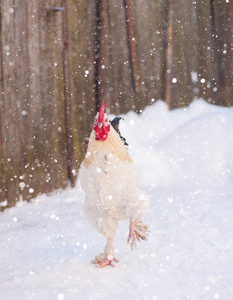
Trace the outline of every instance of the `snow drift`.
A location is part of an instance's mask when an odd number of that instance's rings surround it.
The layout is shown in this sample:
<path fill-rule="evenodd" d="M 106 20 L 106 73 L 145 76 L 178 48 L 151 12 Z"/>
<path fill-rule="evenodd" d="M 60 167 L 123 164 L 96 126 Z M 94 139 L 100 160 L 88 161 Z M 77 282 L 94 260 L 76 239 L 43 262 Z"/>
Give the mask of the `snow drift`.
<path fill-rule="evenodd" d="M 122 127 L 122 132 L 129 132 L 129 142 L 132 146 L 132 154 L 134 159 L 143 173 L 143 183 L 153 187 L 160 186 L 160 185 L 181 187 L 206 185 L 222 187 L 233 182 L 232 172 L 233 168 L 233 158 L 232 154 L 233 144 L 233 112 L 232 108 L 222 108 L 211 105 L 201 100 L 196 100 L 187 108 L 179 109 L 172 111 L 167 111 L 165 103 L 161 101 L 143 111 L 142 115 L 139 118 L 135 113 L 131 112 L 124 117 L 126 121 Z"/>

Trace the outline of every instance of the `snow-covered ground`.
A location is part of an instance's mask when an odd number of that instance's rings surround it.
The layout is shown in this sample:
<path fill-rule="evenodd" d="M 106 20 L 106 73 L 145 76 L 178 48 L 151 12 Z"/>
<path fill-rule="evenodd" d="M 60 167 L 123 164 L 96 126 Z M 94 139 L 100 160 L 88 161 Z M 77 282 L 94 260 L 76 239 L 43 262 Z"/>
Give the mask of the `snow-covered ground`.
<path fill-rule="evenodd" d="M 168 111 L 164 103 L 159 101 L 144 110 L 141 115 L 130 112 L 124 116 L 121 126 L 121 132 L 131 146 L 129 150 L 140 172 L 141 185 L 152 197 L 151 207 L 143 220 L 150 225 L 150 236 L 148 242 L 142 242 L 132 252 L 127 245 L 128 222 L 121 222 L 115 240 L 116 256 L 120 261 L 115 268 L 96 269 L 89 261 L 104 248 L 105 239 L 89 226 L 83 213 L 84 194 L 77 183 L 76 188 L 37 197 L 32 203 L 20 203 L 15 207 L 0 214 L 0 300 L 24 300 L 33 299 L 40 300 L 121 299 L 181 300 L 186 299 L 216 299 L 229 300 L 233 298 L 233 108 L 222 108 L 208 104 L 201 100 L 195 100 L 190 107 L 172 111 Z"/>

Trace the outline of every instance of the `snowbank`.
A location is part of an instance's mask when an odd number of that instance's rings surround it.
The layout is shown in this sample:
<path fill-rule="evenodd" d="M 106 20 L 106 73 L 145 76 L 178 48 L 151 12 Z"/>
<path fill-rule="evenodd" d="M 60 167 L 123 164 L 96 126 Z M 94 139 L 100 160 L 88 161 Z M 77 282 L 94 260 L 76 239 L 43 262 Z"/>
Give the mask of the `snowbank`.
<path fill-rule="evenodd" d="M 128 113 L 125 117 L 125 121 L 122 125 L 122 134 L 127 133 L 129 142 L 132 147 L 130 150 L 136 163 L 143 174 L 143 183 L 153 187 L 157 187 L 161 185 L 170 187 L 175 186 L 179 188 L 192 187 L 198 187 L 204 185 L 221 187 L 233 183 L 233 178 L 232 174 L 233 166 L 233 157 L 232 153 L 233 145 L 233 108 L 223 108 L 211 105 L 202 100 L 196 100 L 187 108 L 179 109 L 172 111 L 168 111 L 164 102 L 158 102 L 154 106 L 146 108 L 140 117 L 132 112 Z"/>

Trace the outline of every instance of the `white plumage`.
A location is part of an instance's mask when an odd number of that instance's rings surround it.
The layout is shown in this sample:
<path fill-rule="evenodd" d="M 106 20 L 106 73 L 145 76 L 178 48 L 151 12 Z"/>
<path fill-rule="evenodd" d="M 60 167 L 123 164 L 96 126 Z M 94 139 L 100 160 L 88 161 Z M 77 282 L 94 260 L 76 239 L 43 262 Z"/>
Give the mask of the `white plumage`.
<path fill-rule="evenodd" d="M 86 217 L 92 226 L 107 239 L 107 245 L 103 253 L 97 256 L 93 262 L 99 267 L 103 267 L 107 265 L 113 265 L 113 261 L 117 261 L 114 256 L 113 244 L 113 240 L 118 227 L 118 220 L 130 219 L 130 232 L 128 242 L 130 242 L 132 249 L 135 244 L 136 239 L 146 239 L 147 235 L 147 226 L 140 221 L 149 207 L 150 199 L 146 193 L 140 190 L 139 186 L 138 173 L 130 156 L 119 135 L 110 124 L 108 128 L 107 137 L 103 140 L 97 140 L 96 132 L 93 128 L 90 138 L 86 156 L 81 166 L 79 175 L 82 186 L 86 194 L 84 209 Z M 108 120 L 106 114 L 104 114 L 105 125 Z M 98 122 L 99 115 L 96 115 L 96 122 Z M 99 121 L 98 125 L 102 126 Z"/>

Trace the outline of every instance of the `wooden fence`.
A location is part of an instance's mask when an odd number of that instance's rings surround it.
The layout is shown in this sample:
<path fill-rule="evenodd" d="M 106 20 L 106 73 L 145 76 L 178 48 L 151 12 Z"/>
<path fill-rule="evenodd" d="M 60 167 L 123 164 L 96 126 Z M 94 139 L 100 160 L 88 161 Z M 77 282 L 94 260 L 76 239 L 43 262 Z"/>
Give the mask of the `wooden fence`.
<path fill-rule="evenodd" d="M 139 111 L 156 100 L 164 99 L 170 109 L 189 104 L 196 97 L 202 97 L 211 103 L 228 106 L 233 104 L 233 53 L 233 2 L 226 0 L 198 0 L 194 1 L 154 0 L 32 0 L 1 0 L 0 5 L 0 196 L 0 202 L 7 201 L 7 207 L 14 205 L 21 198 L 27 200 L 39 194 L 66 187 L 68 180 L 74 185 L 80 163 L 83 157 L 93 118 L 101 99 L 105 99 L 111 112 L 117 114 L 132 110 Z"/>

